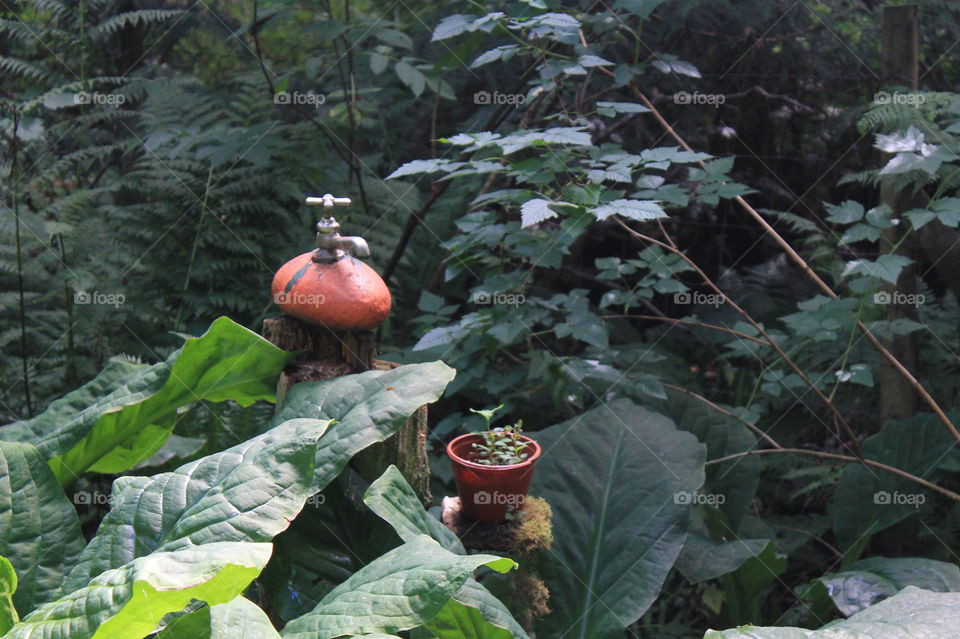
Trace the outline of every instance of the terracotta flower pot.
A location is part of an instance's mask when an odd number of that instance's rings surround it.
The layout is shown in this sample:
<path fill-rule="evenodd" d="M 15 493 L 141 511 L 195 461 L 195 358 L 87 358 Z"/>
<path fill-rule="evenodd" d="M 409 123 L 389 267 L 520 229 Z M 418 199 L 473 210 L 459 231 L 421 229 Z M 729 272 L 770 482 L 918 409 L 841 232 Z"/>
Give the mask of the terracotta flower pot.
<path fill-rule="evenodd" d="M 452 440 L 447 447 L 447 453 L 450 458 L 463 513 L 473 519 L 486 522 L 504 522 L 508 513 L 522 510 L 532 477 L 535 464 L 541 454 L 541 446 L 527 436 L 521 436 L 522 441 L 527 443 L 528 458 L 519 464 L 509 465 L 486 465 L 471 461 L 475 456 L 472 444 L 483 442 L 482 436 L 474 433 L 460 436 Z"/>

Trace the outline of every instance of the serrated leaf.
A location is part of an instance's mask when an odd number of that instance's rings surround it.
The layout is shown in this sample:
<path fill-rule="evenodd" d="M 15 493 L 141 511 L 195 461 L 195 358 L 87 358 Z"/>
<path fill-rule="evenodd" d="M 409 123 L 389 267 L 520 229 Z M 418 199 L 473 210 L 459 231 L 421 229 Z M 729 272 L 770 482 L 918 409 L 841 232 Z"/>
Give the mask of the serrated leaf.
<path fill-rule="evenodd" d="M 455 162 L 445 159 L 421 159 L 408 162 L 402 165 L 391 173 L 386 179 L 395 179 L 399 177 L 424 173 L 430 174 L 442 171 L 449 171 L 460 167 L 464 163 Z"/>
<path fill-rule="evenodd" d="M 913 261 L 908 258 L 900 255 L 885 254 L 878 257 L 876 261 L 872 261 L 864 259 L 854 260 L 847 263 L 842 276 L 846 278 L 852 275 L 863 275 L 882 279 L 892 284 L 896 284 L 901 271 Z"/>
<path fill-rule="evenodd" d="M 638 200 L 618 199 L 597 207 L 591 211 L 599 220 L 604 220 L 613 215 L 619 215 L 630 219 L 641 220 L 648 220 L 668 217 L 661 207 L 658 202 L 650 200 Z"/>
<path fill-rule="evenodd" d="M 696 78 L 700 78 L 701 74 L 694 65 L 686 61 L 680 59 L 673 55 L 667 54 L 658 54 L 651 63 L 654 68 L 664 73 L 673 73 Z"/>
<path fill-rule="evenodd" d="M 825 206 L 828 212 L 827 220 L 839 224 L 851 224 L 859 221 L 863 219 L 865 211 L 862 205 L 856 201 L 848 200 L 838 205 L 826 203 Z"/>
<path fill-rule="evenodd" d="M 494 62 L 502 60 L 506 61 L 521 51 L 519 45 L 502 45 L 493 49 L 486 51 L 479 56 L 471 63 L 470 68 L 476 68 Z"/>
<path fill-rule="evenodd" d="M 524 203 L 521 207 L 521 227 L 525 228 L 546 220 L 557 216 L 557 213 L 550 208 L 551 201 L 543 199 L 533 199 Z"/>
<path fill-rule="evenodd" d="M 598 112 L 602 115 L 612 116 L 617 113 L 638 113 L 649 112 L 648 108 L 640 104 L 624 102 L 615 102 L 601 101 L 596 104 Z"/>
<path fill-rule="evenodd" d="M 910 125 L 906 131 L 896 132 L 889 134 L 877 133 L 874 146 L 878 149 L 888 153 L 911 152 L 920 150 L 924 143 L 924 134 L 916 126 Z"/>
<path fill-rule="evenodd" d="M 612 66 L 616 64 L 599 56 L 590 54 L 581 55 L 578 60 L 578 64 L 583 67 L 587 68 L 603 66 Z"/>
<path fill-rule="evenodd" d="M 435 327 L 422 336 L 412 348 L 413 351 L 418 351 L 425 350 L 452 343 L 458 339 L 465 330 L 458 324 L 441 327 Z"/>
<path fill-rule="evenodd" d="M 419 97 L 423 92 L 426 86 L 426 78 L 423 73 L 404 60 L 400 60 L 395 65 L 395 70 L 398 77 L 403 83 L 409 87 L 415 96 Z"/>
<path fill-rule="evenodd" d="M 473 15 L 453 14 L 443 18 L 434 30 L 431 39 L 433 41 L 439 41 L 451 38 L 469 31 L 472 24 L 475 18 Z"/>
<path fill-rule="evenodd" d="M 883 235 L 883 230 L 866 224 L 856 223 L 846 230 L 840 239 L 839 244 L 848 244 L 863 240 L 871 241 L 872 242 L 877 240 Z"/>
<path fill-rule="evenodd" d="M 369 62 L 371 71 L 375 74 L 379 75 L 386 70 L 390 60 L 387 56 L 375 52 L 371 52 Z"/>

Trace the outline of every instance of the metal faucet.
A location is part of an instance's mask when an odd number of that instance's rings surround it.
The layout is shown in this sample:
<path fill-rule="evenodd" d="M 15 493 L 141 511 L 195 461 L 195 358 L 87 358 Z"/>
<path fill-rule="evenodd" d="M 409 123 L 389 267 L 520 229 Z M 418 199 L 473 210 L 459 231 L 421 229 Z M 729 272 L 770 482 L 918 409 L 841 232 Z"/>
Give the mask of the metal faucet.
<path fill-rule="evenodd" d="M 328 263 L 336 262 L 347 255 L 362 257 L 370 256 L 369 246 L 363 238 L 355 236 L 340 236 L 340 225 L 333 216 L 321 218 L 316 225 L 316 249 L 312 258 L 313 262 Z M 326 194 L 321 197 L 309 197 L 305 200 L 307 204 L 321 205 L 325 208 L 331 208 L 337 205 L 349 205 L 352 201 L 348 198 L 339 198 Z"/>

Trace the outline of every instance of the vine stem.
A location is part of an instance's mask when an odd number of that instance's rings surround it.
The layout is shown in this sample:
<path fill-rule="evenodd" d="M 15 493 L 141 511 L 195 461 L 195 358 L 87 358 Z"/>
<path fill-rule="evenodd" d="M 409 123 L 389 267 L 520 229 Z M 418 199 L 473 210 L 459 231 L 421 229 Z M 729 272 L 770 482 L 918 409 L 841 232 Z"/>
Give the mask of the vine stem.
<path fill-rule="evenodd" d="M 756 425 L 746 420 L 732 412 L 722 407 L 703 396 L 680 386 L 667 383 L 661 382 L 663 386 L 685 394 L 705 404 L 715 410 L 742 423 L 760 437 L 768 442 L 776 449 L 783 449 L 784 447 Z"/>
<path fill-rule="evenodd" d="M 25 402 L 28 416 L 32 417 L 33 413 L 28 360 L 25 303 L 25 288 L 23 274 L 22 249 L 19 209 L 19 200 L 17 195 L 18 169 L 18 154 L 19 148 L 17 143 L 19 131 L 20 111 L 14 108 L 11 144 L 11 158 L 12 206 L 15 223 L 15 247 L 17 263 L 19 315 L 20 331 L 22 374 L 24 384 Z"/>
<path fill-rule="evenodd" d="M 685 261 L 715 293 L 719 295 L 746 321 L 764 337 L 768 344 L 781 358 L 804 382 L 832 412 L 838 424 L 842 427 L 850 441 L 851 449 L 859 455 L 859 439 L 834 403 L 825 395 L 796 363 L 772 338 L 766 331 L 750 314 L 729 298 L 695 262 L 679 249 L 667 243 L 641 233 L 631 228 L 618 217 L 614 217 L 615 222 L 635 238 L 657 245 Z"/>
<path fill-rule="evenodd" d="M 177 330 L 181 330 L 180 323 L 185 299 L 186 299 L 199 246 L 205 218 L 207 214 L 207 203 L 211 187 L 213 172 L 213 163 L 209 169 L 203 197 L 200 207 L 200 214 L 193 240 L 188 266 L 182 288 L 181 299 L 176 315 L 174 324 Z"/>
<path fill-rule="evenodd" d="M 863 321 L 858 318 L 856 324 L 858 328 L 879 352 L 908 382 L 932 410 L 956 441 L 960 442 L 960 432 L 933 397 L 908 369 L 886 348 Z M 741 195 L 733 198 L 776 242 L 813 282 L 828 296 L 835 299 L 839 296 L 810 266 L 807 262 Z M 650 111 L 669 135 L 683 148 L 691 152 L 695 152 L 666 120 L 647 97 L 632 83 L 631 88 L 634 94 Z M 700 160 L 699 164 L 702 168 L 705 164 Z"/>
<path fill-rule="evenodd" d="M 350 164 L 351 160 L 342 149 L 343 143 L 333 137 L 329 131 L 304 107 L 291 101 L 291 107 L 308 121 L 327 139 L 331 148 L 344 163 Z M 258 19 L 258 2 L 254 2 L 253 9 L 253 18 L 251 32 L 251 37 L 254 44 L 255 56 L 262 74 L 266 82 L 270 95 L 274 96 L 276 92 L 275 86 L 263 58 L 259 38 L 259 30 L 256 26 Z"/>
<path fill-rule="evenodd" d="M 712 465 L 734 460 L 753 455 L 778 454 L 794 454 L 803 455 L 852 463 L 861 463 L 895 475 L 928 488 L 955 501 L 960 501 L 960 494 L 940 486 L 920 477 L 886 464 L 865 458 L 800 448 L 777 448 L 775 449 L 755 449 L 722 457 L 707 461 L 705 465 Z"/>
<path fill-rule="evenodd" d="M 726 333 L 745 339 L 749 340 L 764 346 L 770 346 L 769 342 L 755 337 L 734 329 L 698 321 L 651 315 L 621 314 L 615 314 L 613 315 L 603 315 L 599 317 L 602 319 L 634 319 L 666 322 L 670 323 L 701 327 Z"/>

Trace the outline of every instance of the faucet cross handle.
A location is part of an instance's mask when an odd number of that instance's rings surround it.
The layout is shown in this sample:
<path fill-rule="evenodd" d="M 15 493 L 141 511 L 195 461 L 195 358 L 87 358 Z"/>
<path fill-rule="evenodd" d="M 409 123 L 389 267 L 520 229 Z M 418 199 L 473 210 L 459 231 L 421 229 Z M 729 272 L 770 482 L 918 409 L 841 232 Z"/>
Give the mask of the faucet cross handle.
<path fill-rule="evenodd" d="M 306 197 L 305 200 L 306 204 L 311 205 L 321 205 L 325 208 L 332 208 L 335 206 L 341 206 L 350 205 L 352 201 L 350 198 L 342 197 L 336 197 L 328 193 L 320 197 Z"/>

